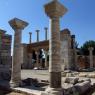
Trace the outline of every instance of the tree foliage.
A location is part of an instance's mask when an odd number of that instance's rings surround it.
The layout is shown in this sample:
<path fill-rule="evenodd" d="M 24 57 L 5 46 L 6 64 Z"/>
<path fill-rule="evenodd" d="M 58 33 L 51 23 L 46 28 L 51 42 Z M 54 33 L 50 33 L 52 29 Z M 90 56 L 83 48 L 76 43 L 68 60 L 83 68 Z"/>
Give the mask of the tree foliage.
<path fill-rule="evenodd" d="M 84 46 L 81 46 L 81 50 L 82 54 L 87 55 L 89 55 L 89 50 L 88 49 L 89 47 L 93 47 L 94 48 L 93 53 L 95 56 L 95 41 L 91 40 L 87 41 L 82 45 Z"/>

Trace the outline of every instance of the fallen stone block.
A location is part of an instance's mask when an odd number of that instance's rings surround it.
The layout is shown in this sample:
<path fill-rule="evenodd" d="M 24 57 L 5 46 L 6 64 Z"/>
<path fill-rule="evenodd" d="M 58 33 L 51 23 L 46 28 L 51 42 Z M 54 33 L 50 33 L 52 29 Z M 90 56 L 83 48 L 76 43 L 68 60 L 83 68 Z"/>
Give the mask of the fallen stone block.
<path fill-rule="evenodd" d="M 73 77 L 75 76 L 71 73 L 67 73 L 66 76 L 67 77 Z"/>
<path fill-rule="evenodd" d="M 83 79 L 79 79 L 78 82 L 79 83 L 81 83 L 85 81 L 89 81 L 91 84 L 91 79 L 89 78 L 81 78 Z"/>
<path fill-rule="evenodd" d="M 79 77 L 87 77 L 89 75 L 86 73 L 81 73 L 80 72 Z"/>
<path fill-rule="evenodd" d="M 90 82 L 89 81 L 85 81 L 81 83 L 78 83 L 75 85 L 74 86 L 79 93 L 80 94 L 82 94 L 86 92 L 91 86 Z"/>
<path fill-rule="evenodd" d="M 64 95 L 79 95 L 79 93 L 73 85 L 74 84 L 65 83 L 62 85 L 64 90 Z"/>
<path fill-rule="evenodd" d="M 74 84 L 78 83 L 79 78 L 73 77 L 69 77 L 65 79 L 64 83 L 69 83 L 74 85 Z"/>
<path fill-rule="evenodd" d="M 92 73 L 87 75 L 89 76 L 87 77 L 91 78 L 95 78 L 95 73 Z"/>

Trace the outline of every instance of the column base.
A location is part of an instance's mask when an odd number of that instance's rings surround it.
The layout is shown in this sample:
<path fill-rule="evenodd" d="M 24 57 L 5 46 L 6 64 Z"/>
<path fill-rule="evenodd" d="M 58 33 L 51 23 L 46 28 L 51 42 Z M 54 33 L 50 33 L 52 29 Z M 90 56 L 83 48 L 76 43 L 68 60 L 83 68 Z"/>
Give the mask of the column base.
<path fill-rule="evenodd" d="M 45 93 L 40 94 L 42 95 L 64 95 L 64 92 L 62 88 L 52 88 L 48 87 L 45 92 Z"/>
<path fill-rule="evenodd" d="M 10 83 L 10 87 L 12 88 L 19 87 L 21 84 L 21 82 L 15 82 L 11 80 Z"/>

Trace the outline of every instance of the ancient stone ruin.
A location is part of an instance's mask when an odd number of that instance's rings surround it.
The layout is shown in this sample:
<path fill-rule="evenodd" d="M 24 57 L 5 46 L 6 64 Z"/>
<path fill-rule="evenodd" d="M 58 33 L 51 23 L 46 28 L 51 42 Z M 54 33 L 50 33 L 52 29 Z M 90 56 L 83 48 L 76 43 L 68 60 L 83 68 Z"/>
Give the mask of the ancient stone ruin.
<path fill-rule="evenodd" d="M 40 30 L 36 30 L 37 37 L 36 42 L 32 43 L 32 32 L 29 32 L 29 42 L 28 44 L 24 43 L 21 43 L 22 34 L 22 30 L 23 30 L 28 26 L 27 22 L 17 18 L 13 18 L 13 19 L 9 21 L 9 24 L 14 31 L 14 35 L 13 52 L 12 59 L 11 56 L 11 36 L 6 34 L 4 30 L 0 30 L 0 41 L 1 39 L 0 46 L 0 68 L 4 68 L 0 70 L 0 83 L 2 80 L 6 80 L 9 82 L 10 80 L 10 89 L 13 91 L 24 93 L 28 93 L 29 95 L 79 95 L 84 94 L 90 89 L 95 88 L 95 76 L 94 72 L 89 73 L 83 72 L 78 72 L 79 68 L 85 69 L 84 68 L 84 66 L 80 66 L 80 63 L 85 62 L 83 59 L 85 57 L 81 57 L 77 54 L 78 50 L 75 46 L 76 41 L 75 40 L 75 35 L 72 35 L 70 30 L 66 29 L 60 30 L 60 19 L 67 11 L 67 9 L 57 0 L 53 0 L 44 6 L 45 12 L 45 14 L 49 17 L 50 21 L 49 23 L 50 25 L 50 39 L 48 39 L 48 28 L 46 27 L 44 28 L 45 32 L 45 40 L 41 42 L 39 36 Z M 28 69 L 32 70 L 33 68 L 34 75 L 36 75 L 38 69 L 38 73 L 40 76 L 41 80 L 37 78 L 31 78 L 31 77 L 22 80 L 21 71 L 22 70 L 23 72 L 23 69 Z M 93 51 L 93 47 L 89 47 L 89 54 L 90 54 L 89 58 L 90 68 L 93 69 L 95 65 L 94 60 Z M 4 47 L 2 49 L 2 41 L 5 41 Z M 43 70 L 43 72 L 46 70 L 47 72 L 40 74 L 40 70 Z M 34 89 L 36 89 L 37 93 L 35 94 L 35 90 L 33 93 L 33 88 Z M 11 69 L 11 80 L 10 77 L 10 67 Z M 47 79 L 42 78 L 46 75 Z M 27 90 L 27 87 L 32 88 Z M 6 62 L 10 63 L 8 65 L 4 65 L 8 63 Z M 26 76 L 28 74 L 25 70 Z M 5 38 L 3 40 L 2 36 L 3 37 Z M 44 85 L 43 87 L 42 89 L 42 85 Z M 43 91 L 41 90 L 44 89 Z"/>

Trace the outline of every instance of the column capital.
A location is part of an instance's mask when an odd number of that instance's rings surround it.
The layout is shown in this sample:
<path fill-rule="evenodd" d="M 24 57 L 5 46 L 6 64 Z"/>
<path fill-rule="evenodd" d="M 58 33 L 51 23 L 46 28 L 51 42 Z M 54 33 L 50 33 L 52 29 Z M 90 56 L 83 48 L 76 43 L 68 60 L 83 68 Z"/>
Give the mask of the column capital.
<path fill-rule="evenodd" d="M 36 32 L 40 32 L 40 30 L 36 30 Z"/>
<path fill-rule="evenodd" d="M 48 28 L 46 27 L 43 28 L 46 30 L 48 30 Z"/>
<path fill-rule="evenodd" d="M 28 27 L 28 23 L 24 21 L 17 18 L 13 18 L 13 19 L 9 21 L 9 23 L 13 30 L 21 29 L 22 31 L 27 25 Z"/>
<path fill-rule="evenodd" d="M 48 17 L 49 16 L 51 18 L 57 17 L 61 17 L 62 16 L 67 12 L 67 8 L 65 8 L 62 4 L 57 1 L 59 0 L 53 0 L 53 1 L 49 3 L 44 6 L 45 7 L 45 11 Z"/>
<path fill-rule="evenodd" d="M 95 49 L 93 47 L 89 47 L 88 49 L 89 51 L 93 51 Z"/>
<path fill-rule="evenodd" d="M 74 39 L 75 39 L 75 35 L 70 36 Z"/>

